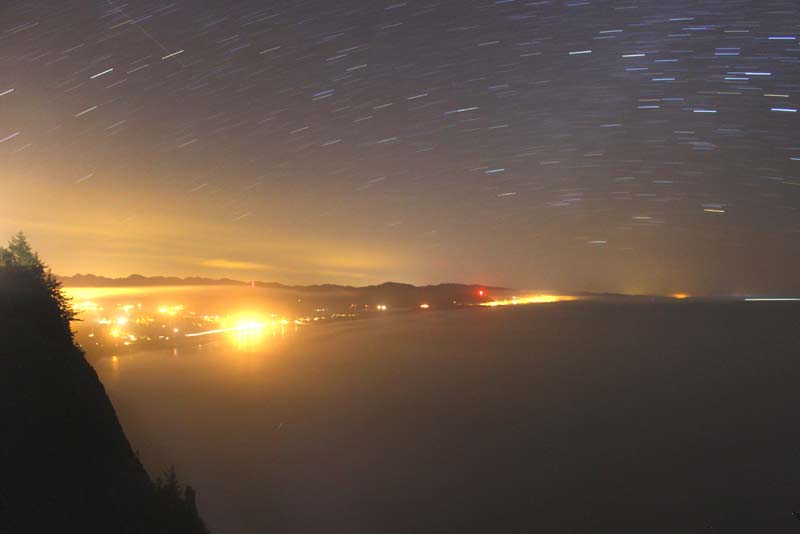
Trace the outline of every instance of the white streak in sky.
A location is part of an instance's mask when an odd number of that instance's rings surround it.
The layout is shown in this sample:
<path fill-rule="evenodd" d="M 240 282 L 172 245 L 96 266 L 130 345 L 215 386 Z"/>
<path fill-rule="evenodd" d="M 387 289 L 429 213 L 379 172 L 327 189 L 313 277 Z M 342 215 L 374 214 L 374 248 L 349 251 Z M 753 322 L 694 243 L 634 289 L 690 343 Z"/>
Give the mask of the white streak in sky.
<path fill-rule="evenodd" d="M 0 139 L 0 143 L 2 143 L 9 140 L 14 138 L 21 134 L 19 133 L 21 132 L 16 132 L 2 139 Z"/>
<path fill-rule="evenodd" d="M 163 57 L 160 59 L 165 60 L 171 58 L 183 53 L 184 51 L 185 50 L 180 50 L 175 52 L 174 52 Z"/>
<path fill-rule="evenodd" d="M 115 68 L 110 68 L 106 70 L 99 73 L 95 74 L 90 77 L 90 79 L 95 79 L 99 77 L 109 73 L 113 71 L 114 69 Z"/>
<path fill-rule="evenodd" d="M 98 106 L 93 106 L 73 116 L 76 118 L 81 116 L 92 111 L 96 110 Z"/>

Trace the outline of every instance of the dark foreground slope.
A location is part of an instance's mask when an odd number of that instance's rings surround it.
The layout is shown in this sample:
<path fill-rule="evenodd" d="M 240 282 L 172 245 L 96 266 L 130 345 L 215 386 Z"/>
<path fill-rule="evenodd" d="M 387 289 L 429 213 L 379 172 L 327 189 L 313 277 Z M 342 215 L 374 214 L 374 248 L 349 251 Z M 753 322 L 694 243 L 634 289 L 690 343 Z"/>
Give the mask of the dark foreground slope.
<path fill-rule="evenodd" d="M 74 343 L 69 327 L 69 311 L 58 290 L 58 285 L 23 241 L 23 248 L 14 253 L 13 242 L 10 250 L 0 248 L 0 533 L 58 532 L 109 533 L 172 532 L 198 533 L 206 531 L 195 511 L 191 490 L 187 501 L 181 497 L 174 486 L 156 487 L 149 478 L 127 440 L 108 397 L 94 370 Z"/>

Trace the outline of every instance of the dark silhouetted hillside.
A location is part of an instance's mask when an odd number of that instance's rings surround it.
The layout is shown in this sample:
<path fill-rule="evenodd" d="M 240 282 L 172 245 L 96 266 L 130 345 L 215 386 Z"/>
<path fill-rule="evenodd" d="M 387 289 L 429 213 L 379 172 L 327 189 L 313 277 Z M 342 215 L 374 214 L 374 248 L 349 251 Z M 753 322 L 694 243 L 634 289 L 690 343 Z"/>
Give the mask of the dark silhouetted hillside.
<path fill-rule="evenodd" d="M 0 533 L 76 532 L 87 533 L 206 533 L 194 507 L 194 491 L 180 487 L 172 472 L 157 485 L 152 482 L 126 439 L 113 407 L 95 372 L 74 342 L 69 324 L 73 314 L 60 292 L 59 284 L 28 245 L 23 235 L 18 233 L 6 248 L 0 248 Z"/>

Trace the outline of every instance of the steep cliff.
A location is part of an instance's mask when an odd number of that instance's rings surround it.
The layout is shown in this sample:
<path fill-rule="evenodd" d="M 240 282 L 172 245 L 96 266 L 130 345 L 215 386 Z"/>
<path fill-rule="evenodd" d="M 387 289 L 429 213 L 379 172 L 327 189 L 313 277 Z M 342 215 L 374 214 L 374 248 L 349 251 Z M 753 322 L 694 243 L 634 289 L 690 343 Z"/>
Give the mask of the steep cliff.
<path fill-rule="evenodd" d="M 114 533 L 175 532 L 198 533 L 206 531 L 193 506 L 193 491 L 187 489 L 187 500 L 174 484 L 167 488 L 154 485 L 127 440 L 103 386 L 81 351 L 74 343 L 69 325 L 71 314 L 55 280 L 19 234 L 12 241 L 8 249 L 0 248 L 0 532 L 18 533 L 49 532 Z"/>

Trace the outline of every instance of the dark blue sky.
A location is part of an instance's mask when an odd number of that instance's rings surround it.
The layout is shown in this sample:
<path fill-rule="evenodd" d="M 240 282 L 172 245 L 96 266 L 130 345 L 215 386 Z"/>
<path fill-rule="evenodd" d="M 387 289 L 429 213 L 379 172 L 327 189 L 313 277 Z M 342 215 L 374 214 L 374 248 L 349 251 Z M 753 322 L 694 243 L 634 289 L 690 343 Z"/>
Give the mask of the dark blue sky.
<path fill-rule="evenodd" d="M 207 275 L 288 282 L 471 281 L 519 287 L 637 292 L 800 293 L 800 40 L 800 7 L 794 1 L 441 1 L 437 2 L 311 1 L 10 1 L 0 8 L 0 231 L 23 229 L 59 273 Z"/>

